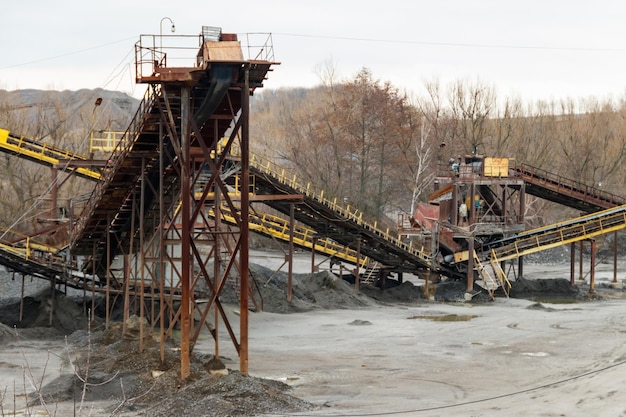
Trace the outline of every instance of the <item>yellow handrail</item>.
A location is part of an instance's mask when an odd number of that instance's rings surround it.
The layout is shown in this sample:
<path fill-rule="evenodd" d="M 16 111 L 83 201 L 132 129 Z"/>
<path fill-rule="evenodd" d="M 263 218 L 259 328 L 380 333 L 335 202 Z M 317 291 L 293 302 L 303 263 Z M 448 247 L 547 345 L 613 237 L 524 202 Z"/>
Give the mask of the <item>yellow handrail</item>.
<path fill-rule="evenodd" d="M 354 265 L 357 265 L 357 251 L 340 244 L 328 238 L 319 238 L 316 231 L 301 225 L 294 225 L 293 241 L 296 245 L 335 257 L 343 260 Z M 289 221 L 280 217 L 265 213 L 261 214 L 253 213 L 249 213 L 249 226 L 250 230 L 270 236 L 275 237 L 283 241 L 290 241 L 289 233 L 290 227 Z M 224 205 L 220 209 L 222 219 L 231 224 L 237 224 L 237 221 L 228 207 Z M 368 257 L 361 256 L 359 259 L 359 267 L 366 267 L 370 262 Z M 214 217 L 214 212 L 212 208 L 209 212 L 209 216 Z"/>
<path fill-rule="evenodd" d="M 257 154 L 250 153 L 250 166 L 267 175 L 272 177 L 281 183 L 287 185 L 296 191 L 323 204 L 343 217 L 353 222 L 363 228 L 374 233 L 378 236 L 421 259 L 426 264 L 430 264 L 432 257 L 423 246 L 419 248 L 414 247 L 412 243 L 407 243 L 402 240 L 399 234 L 392 235 L 389 230 L 384 231 L 378 228 L 377 221 L 372 224 L 363 219 L 364 213 L 344 202 L 338 202 L 336 198 L 332 199 L 326 196 L 324 190 L 309 182 L 306 183 L 300 182 L 295 174 L 273 162 Z M 231 151 L 232 156 L 240 156 L 238 147 L 232 146 Z"/>

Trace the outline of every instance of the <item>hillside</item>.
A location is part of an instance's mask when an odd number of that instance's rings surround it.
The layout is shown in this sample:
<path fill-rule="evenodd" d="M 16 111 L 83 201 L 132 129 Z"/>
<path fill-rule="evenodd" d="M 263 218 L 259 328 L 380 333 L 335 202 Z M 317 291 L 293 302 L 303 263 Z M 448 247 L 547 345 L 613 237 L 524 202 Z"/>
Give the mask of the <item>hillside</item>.
<path fill-rule="evenodd" d="M 125 130 L 139 104 L 139 100 L 121 92 L 98 89 L 90 90 L 84 89 L 76 91 L 49 91 L 28 89 L 10 91 L 0 90 L 0 127 L 10 130 L 18 134 L 42 139 L 52 135 L 56 132 L 88 132 L 92 124 L 95 130 Z M 101 104 L 95 107 L 96 98 L 102 98 Z"/>

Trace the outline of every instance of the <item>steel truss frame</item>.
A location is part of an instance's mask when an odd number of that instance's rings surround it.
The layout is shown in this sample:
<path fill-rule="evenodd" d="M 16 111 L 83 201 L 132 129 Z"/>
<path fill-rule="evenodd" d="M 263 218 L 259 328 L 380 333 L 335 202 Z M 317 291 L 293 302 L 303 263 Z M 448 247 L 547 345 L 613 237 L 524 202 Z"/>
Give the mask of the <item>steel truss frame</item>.
<path fill-rule="evenodd" d="M 215 138 L 210 142 L 202 137 L 208 126 L 199 127 L 192 116 L 189 86 L 182 84 L 172 98 L 161 88 L 162 100 L 156 101 L 159 117 L 159 180 L 152 182 L 145 168 L 139 184 L 132 192 L 132 221 L 139 221 L 139 225 L 131 224 L 131 229 L 140 231 L 131 238 L 124 260 L 124 319 L 137 310 L 140 317 L 140 350 L 143 348 L 144 320 L 152 331 L 159 328 L 161 360 L 165 359 L 165 345 L 176 327 L 180 329 L 181 378 L 186 378 L 190 372 L 190 356 L 203 329 L 207 329 L 214 339 L 215 357 L 219 358 L 219 325 L 223 325 L 239 356 L 241 373 L 248 374 L 248 306 L 250 298 L 248 249 L 249 245 L 249 194 L 242 191 L 237 208 L 221 175 L 233 146 L 238 146 L 237 159 L 241 161 L 241 190 L 249 189 L 249 86 L 248 69 L 244 67 L 244 82 L 231 84 L 225 98 L 231 105 L 231 129 L 225 145 Z M 240 297 L 239 331 L 229 321 L 219 298 L 229 280 Z M 179 182 L 180 198 L 171 200 L 173 204 L 167 205 L 165 177 L 168 170 L 174 170 Z M 148 205 L 144 197 L 148 189 L 159 198 L 158 210 L 146 212 Z M 221 204 L 226 205 L 236 220 L 236 227 L 231 227 L 221 220 Z M 173 101 L 180 98 L 180 119 L 171 118 Z M 206 182 L 199 181 L 201 165 L 208 168 L 209 176 Z M 232 104 L 234 95 L 240 95 L 240 112 Z M 106 274 L 107 284 L 115 278 L 110 266 Z M 143 168 L 154 155 L 147 155 L 141 159 Z M 167 154 L 166 139 L 172 143 L 173 154 Z M 144 222 L 150 216 L 158 216 L 158 222 Z M 153 230 L 149 230 L 144 223 L 159 225 Z M 214 123 L 217 133 L 217 120 L 208 119 L 207 124 Z M 107 303 L 107 318 L 113 306 Z M 107 254 L 107 266 L 113 260 Z M 151 84 L 150 88 L 157 89 L 159 84 Z M 214 322 L 208 323 L 212 312 Z M 172 161 L 167 167 L 165 161 Z"/>

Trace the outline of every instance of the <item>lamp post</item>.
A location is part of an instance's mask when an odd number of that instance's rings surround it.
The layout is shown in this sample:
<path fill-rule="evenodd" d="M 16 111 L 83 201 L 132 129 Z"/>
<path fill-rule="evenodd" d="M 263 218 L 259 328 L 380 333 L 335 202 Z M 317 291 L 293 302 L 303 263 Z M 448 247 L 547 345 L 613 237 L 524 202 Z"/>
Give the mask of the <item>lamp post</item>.
<path fill-rule="evenodd" d="M 174 33 L 175 31 L 175 25 L 172 19 L 168 17 L 163 17 L 160 22 L 160 48 L 162 51 L 162 25 L 165 20 L 168 20 L 171 24 L 171 32 Z"/>
<path fill-rule="evenodd" d="M 90 152 L 91 152 L 93 148 L 93 144 L 94 136 L 93 134 L 95 126 L 95 114 L 96 108 L 100 106 L 102 102 L 103 98 L 99 97 L 95 100 L 94 106 L 92 112 L 91 122 L 90 135 Z"/>

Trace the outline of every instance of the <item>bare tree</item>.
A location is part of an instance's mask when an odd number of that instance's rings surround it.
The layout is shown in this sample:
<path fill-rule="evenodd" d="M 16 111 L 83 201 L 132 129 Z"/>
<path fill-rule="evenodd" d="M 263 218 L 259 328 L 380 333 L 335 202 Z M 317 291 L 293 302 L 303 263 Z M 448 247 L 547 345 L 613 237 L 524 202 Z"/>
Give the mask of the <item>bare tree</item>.
<path fill-rule="evenodd" d="M 478 81 L 471 84 L 466 81 L 458 80 L 451 85 L 449 92 L 449 99 L 453 118 L 455 122 L 454 139 L 463 143 L 465 152 L 484 152 L 484 149 L 480 150 L 483 146 L 489 134 L 489 128 L 488 123 L 493 114 L 496 104 L 496 97 L 494 88 Z"/>

